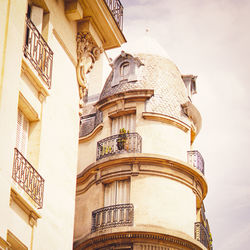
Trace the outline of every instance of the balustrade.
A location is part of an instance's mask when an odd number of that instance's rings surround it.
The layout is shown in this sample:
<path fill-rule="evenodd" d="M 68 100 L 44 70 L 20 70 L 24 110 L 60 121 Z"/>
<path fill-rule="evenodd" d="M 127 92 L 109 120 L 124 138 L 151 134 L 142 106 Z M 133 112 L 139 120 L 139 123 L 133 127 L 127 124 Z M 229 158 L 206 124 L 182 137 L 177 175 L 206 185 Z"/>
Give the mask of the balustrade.
<path fill-rule="evenodd" d="M 133 225 L 134 213 L 134 208 L 133 204 L 120 204 L 116 205 L 113 205 L 98 209 L 92 212 L 92 232 L 94 232 L 101 229 L 113 227 L 126 226 L 131 226 Z"/>
<path fill-rule="evenodd" d="M 200 170 L 203 174 L 204 176 L 204 164 L 205 166 L 203 158 L 199 151 L 195 150 L 191 151 L 188 151 L 188 163 L 192 165 L 196 168 Z"/>
<path fill-rule="evenodd" d="M 17 184 L 36 202 L 40 209 L 43 205 L 44 180 L 40 175 L 34 168 L 16 148 L 15 147 L 14 154 L 14 162 L 13 166 L 12 177 Z"/>
<path fill-rule="evenodd" d="M 26 41 L 24 47 L 24 56 L 29 60 L 32 65 L 49 88 L 51 88 L 52 69 L 53 59 L 53 53 L 52 51 L 36 27 L 30 19 L 26 17 L 26 27 L 27 25 L 26 34 Z"/>
<path fill-rule="evenodd" d="M 123 7 L 120 1 L 118 0 L 105 0 L 105 2 L 113 16 L 120 29 L 122 30 L 123 26 Z"/>
<path fill-rule="evenodd" d="M 97 155 L 96 159 L 98 160 L 111 155 L 122 153 L 141 153 L 141 145 L 142 140 L 141 136 L 137 133 L 127 133 L 125 134 L 119 134 L 108 137 L 98 142 L 97 143 Z"/>
<path fill-rule="evenodd" d="M 199 241 L 207 248 L 208 248 L 210 244 L 209 243 L 209 234 L 207 228 L 203 227 L 205 226 L 200 222 L 196 222 L 195 225 L 195 239 Z"/>

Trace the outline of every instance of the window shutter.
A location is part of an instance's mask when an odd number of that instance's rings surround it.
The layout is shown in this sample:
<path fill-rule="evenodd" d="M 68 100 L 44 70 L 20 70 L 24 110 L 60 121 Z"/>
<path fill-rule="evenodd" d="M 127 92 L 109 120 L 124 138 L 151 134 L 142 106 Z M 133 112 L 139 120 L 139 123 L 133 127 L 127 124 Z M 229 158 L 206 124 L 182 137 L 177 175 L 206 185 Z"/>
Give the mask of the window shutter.
<path fill-rule="evenodd" d="M 34 24 L 40 33 L 42 33 L 42 29 L 43 17 L 43 9 L 34 5 L 32 5 L 31 8 L 31 20 Z"/>
<path fill-rule="evenodd" d="M 28 135 L 29 127 L 29 122 L 28 120 L 20 110 L 18 110 L 17 125 L 16 145 L 17 149 L 25 156 L 27 151 Z"/>

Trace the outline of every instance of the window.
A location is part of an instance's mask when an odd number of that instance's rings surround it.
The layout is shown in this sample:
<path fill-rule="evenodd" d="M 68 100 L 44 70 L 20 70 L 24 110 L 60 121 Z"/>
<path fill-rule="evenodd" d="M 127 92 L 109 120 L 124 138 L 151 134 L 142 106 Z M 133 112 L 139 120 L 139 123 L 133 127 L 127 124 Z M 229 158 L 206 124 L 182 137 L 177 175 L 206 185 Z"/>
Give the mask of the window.
<path fill-rule="evenodd" d="M 120 72 L 121 80 L 127 79 L 128 77 L 130 66 L 129 67 L 129 62 L 124 62 L 120 67 Z"/>
<path fill-rule="evenodd" d="M 50 89 L 51 86 L 52 68 L 53 60 L 53 52 L 48 45 L 46 41 L 48 40 L 49 20 L 49 14 L 47 9 L 47 11 L 43 8 L 33 5 L 28 5 L 28 8 L 26 22 L 26 34 L 24 48 L 24 55 L 30 62 L 42 79 Z"/>
<path fill-rule="evenodd" d="M 112 135 L 119 134 L 120 130 L 124 128 L 125 130 L 130 132 L 131 133 L 135 132 L 135 123 L 136 115 L 134 114 L 128 114 L 130 115 L 125 115 L 117 117 L 112 119 Z"/>
<path fill-rule="evenodd" d="M 41 35 L 42 33 L 43 38 L 47 41 L 48 36 L 49 16 L 49 12 L 40 7 L 33 5 L 28 5 L 27 16 L 27 18 L 31 20 Z"/>
<path fill-rule="evenodd" d="M 29 130 L 29 121 L 22 112 L 22 111 L 18 109 L 17 126 L 16 143 L 16 147 L 25 157 L 27 153 L 28 136 Z"/>
<path fill-rule="evenodd" d="M 108 206 L 120 204 L 125 204 L 129 203 L 130 197 L 130 182 L 127 178 L 127 180 L 118 180 L 108 184 L 105 184 L 104 189 L 104 205 L 105 207 Z"/>

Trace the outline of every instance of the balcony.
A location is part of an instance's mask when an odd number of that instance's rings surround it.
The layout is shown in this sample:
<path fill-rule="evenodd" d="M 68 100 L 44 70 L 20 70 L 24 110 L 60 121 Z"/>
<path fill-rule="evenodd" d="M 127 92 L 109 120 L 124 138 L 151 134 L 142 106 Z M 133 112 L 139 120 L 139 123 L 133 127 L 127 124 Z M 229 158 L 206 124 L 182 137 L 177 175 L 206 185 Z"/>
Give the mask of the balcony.
<path fill-rule="evenodd" d="M 113 205 L 98 209 L 92 212 L 92 227 L 91 231 L 93 232 L 107 228 L 125 226 L 131 226 L 133 225 L 134 215 L 134 208 L 133 204 L 120 204 L 116 205 Z"/>
<path fill-rule="evenodd" d="M 200 222 L 196 222 L 195 225 L 195 229 L 194 231 L 195 235 L 195 239 L 201 242 L 206 248 L 211 249 L 209 233 L 206 227 L 204 227 L 204 225 Z"/>
<path fill-rule="evenodd" d="M 50 90 L 51 86 L 52 71 L 53 57 L 53 53 L 52 51 L 40 33 L 32 22 L 31 20 L 26 17 L 26 24 L 27 28 L 26 35 L 26 41 L 23 50 L 24 51 L 24 55 L 29 61 L 35 69 L 44 82 L 48 87 Z"/>
<path fill-rule="evenodd" d="M 14 160 L 12 176 L 13 180 L 29 195 L 38 206 L 40 208 L 42 208 L 43 204 L 44 182 L 44 180 L 39 174 L 33 167 L 17 149 L 15 147 L 14 154 Z"/>
<path fill-rule="evenodd" d="M 192 165 L 203 173 L 203 175 L 205 174 L 204 171 L 204 161 L 202 155 L 198 152 L 200 151 L 194 150 L 192 151 L 188 151 L 188 163 Z"/>
<path fill-rule="evenodd" d="M 137 133 L 127 133 L 125 134 L 119 134 L 108 137 L 98 142 L 97 143 L 97 155 L 96 160 L 98 160 L 115 154 L 128 153 L 141 153 L 142 145 L 142 140 L 141 136 Z"/>
<path fill-rule="evenodd" d="M 123 7 L 120 1 L 118 0 L 105 0 L 105 2 L 109 9 L 113 17 L 120 29 L 122 32 L 123 26 Z"/>

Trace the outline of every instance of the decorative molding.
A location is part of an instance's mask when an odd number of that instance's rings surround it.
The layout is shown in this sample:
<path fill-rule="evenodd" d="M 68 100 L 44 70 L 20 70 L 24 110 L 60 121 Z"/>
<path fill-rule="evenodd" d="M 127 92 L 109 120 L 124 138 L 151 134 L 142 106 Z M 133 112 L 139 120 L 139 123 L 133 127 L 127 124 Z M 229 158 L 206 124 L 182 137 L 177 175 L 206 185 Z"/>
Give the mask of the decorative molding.
<path fill-rule="evenodd" d="M 38 94 L 43 96 L 44 97 L 40 100 L 44 100 L 48 95 L 49 97 L 49 90 L 45 84 L 43 83 L 38 74 L 34 69 L 33 71 L 33 67 L 29 61 L 24 57 L 22 59 L 21 69 L 21 73 L 25 75 L 29 81 L 35 88 L 37 90 Z"/>
<path fill-rule="evenodd" d="M 103 99 L 99 101 L 95 104 L 96 108 L 102 111 L 112 106 L 117 105 L 120 103 L 124 102 L 125 107 L 126 109 L 126 103 L 129 102 L 138 101 L 136 102 L 143 101 L 141 102 L 145 101 L 153 96 L 154 92 L 154 90 L 150 89 L 135 89 L 131 90 L 128 90 L 124 92 L 116 93 L 111 96 L 108 96 Z M 122 105 L 120 105 L 117 111 L 122 108 Z"/>
<path fill-rule="evenodd" d="M 142 115 L 144 119 L 153 120 L 162 122 L 173 125 L 174 126 L 184 131 L 185 132 L 189 131 L 191 127 L 185 123 L 175 118 L 170 116 L 157 113 L 147 112 L 143 112 Z"/>
<path fill-rule="evenodd" d="M 32 122 L 34 121 L 38 121 L 40 118 L 39 114 L 32 106 L 23 95 L 21 92 L 19 92 L 18 107 L 25 115 L 28 119 L 28 120 Z"/>
<path fill-rule="evenodd" d="M 118 242 L 119 244 L 124 243 L 136 243 L 141 242 L 146 243 L 151 242 L 151 243 L 155 242 L 160 242 L 168 246 L 173 247 L 177 247 L 177 249 L 181 249 L 200 250 L 204 249 L 198 241 L 192 240 L 185 239 L 178 237 L 166 234 L 151 232 L 141 232 L 132 231 L 128 232 L 125 232 L 106 234 L 96 236 L 96 237 L 85 239 L 81 241 L 75 242 L 73 249 L 77 250 L 84 249 L 88 250 L 96 248 L 101 246 L 102 247 L 108 244 Z"/>
<path fill-rule="evenodd" d="M 65 4 L 65 11 L 64 9 L 65 14 L 70 21 L 75 21 L 83 18 L 83 9 L 78 0 L 72 0 L 70 1 L 66 1 Z"/>
<path fill-rule="evenodd" d="M 77 79 L 79 87 L 80 104 L 80 108 L 84 107 L 83 106 L 83 99 L 84 97 L 87 93 L 87 83 L 86 74 L 90 72 L 91 71 L 93 67 L 95 62 L 99 59 L 100 55 L 103 51 L 103 50 L 96 45 L 90 33 L 91 32 L 79 32 L 78 31 L 76 40 L 77 42 L 77 64 L 76 69 Z"/>
<path fill-rule="evenodd" d="M 203 174 L 192 166 L 186 163 L 170 157 L 163 156 L 152 154 L 141 154 L 131 153 L 129 154 L 125 154 L 110 156 L 100 160 L 92 164 L 84 169 L 77 177 L 77 189 L 76 194 L 79 195 L 83 193 L 89 189 L 92 185 L 102 182 L 109 181 L 109 179 L 116 178 L 127 177 L 139 175 L 152 175 L 165 177 L 181 183 L 185 185 L 195 192 L 199 200 L 203 200 L 207 193 L 207 184 Z M 98 178 L 98 183 L 97 183 L 97 179 L 92 177 L 95 175 L 97 169 L 101 169 L 101 176 Z M 122 170 L 117 171 L 117 165 L 122 166 Z M 128 169 L 127 166 L 131 166 Z M 106 168 L 109 171 L 105 171 Z"/>
<path fill-rule="evenodd" d="M 11 189 L 10 204 L 10 206 L 13 201 L 29 216 L 29 222 L 30 226 L 38 225 L 37 224 L 37 219 L 41 218 L 41 215 L 37 212 L 35 208 L 31 207 L 33 206 L 29 204 L 28 203 L 17 191 L 13 189 L 13 186 Z"/>

